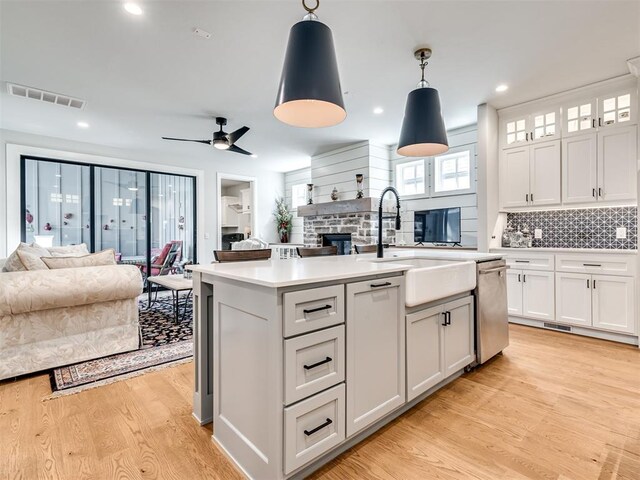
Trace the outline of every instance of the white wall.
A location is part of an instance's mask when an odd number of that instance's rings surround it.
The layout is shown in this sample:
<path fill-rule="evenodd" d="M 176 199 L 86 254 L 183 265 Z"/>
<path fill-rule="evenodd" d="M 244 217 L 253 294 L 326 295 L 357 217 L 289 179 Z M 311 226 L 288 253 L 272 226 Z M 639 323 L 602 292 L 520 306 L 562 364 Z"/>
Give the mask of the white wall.
<path fill-rule="evenodd" d="M 378 197 L 383 189 L 390 185 L 390 169 L 389 165 L 390 153 L 390 147 L 373 144 L 368 140 L 312 157 L 311 162 L 311 176 L 314 187 L 314 203 L 332 202 L 330 195 L 334 187 L 338 190 L 339 200 L 354 199 L 357 191 L 355 174 L 362 173 L 364 177 L 364 197 Z"/>
<path fill-rule="evenodd" d="M 402 229 L 397 238 L 398 243 L 414 244 L 413 223 L 415 211 L 443 208 L 456 207 L 461 207 L 461 246 L 474 247 L 478 246 L 478 222 L 477 193 L 468 194 L 433 197 L 423 196 L 412 196 L 408 198 L 401 199 L 402 213 Z M 475 125 L 447 132 L 450 148 L 466 146 L 475 146 L 477 142 L 477 131 Z M 395 175 L 396 165 L 408 161 L 407 157 L 399 156 L 393 147 L 391 164 L 392 176 L 395 185 Z M 478 192 L 477 175 L 477 153 L 472 160 L 473 176 L 476 183 L 475 192 Z"/>
<path fill-rule="evenodd" d="M 286 203 L 291 210 L 292 204 L 292 189 L 293 185 L 311 183 L 311 169 L 309 167 L 292 171 L 285 173 L 285 196 Z M 290 238 L 290 243 L 295 243 L 304 244 L 303 218 L 297 216 L 297 210 L 292 209 L 293 219 L 293 226 Z"/>
<path fill-rule="evenodd" d="M 186 156 L 178 158 L 159 152 L 143 151 L 126 151 L 115 148 L 0 129 L 0 257 L 4 257 L 15 248 L 20 238 L 19 169 L 20 154 L 24 153 L 83 162 L 144 169 L 193 175 L 197 177 L 198 257 L 199 263 L 209 263 L 213 258 L 213 251 L 217 246 L 216 224 L 217 210 L 217 172 L 257 177 L 257 203 L 255 207 L 257 225 L 255 234 L 271 242 L 278 241 L 272 215 L 275 197 L 284 194 L 284 174 L 260 168 L 259 162 L 229 162 L 222 165 L 214 160 L 208 162 Z"/>

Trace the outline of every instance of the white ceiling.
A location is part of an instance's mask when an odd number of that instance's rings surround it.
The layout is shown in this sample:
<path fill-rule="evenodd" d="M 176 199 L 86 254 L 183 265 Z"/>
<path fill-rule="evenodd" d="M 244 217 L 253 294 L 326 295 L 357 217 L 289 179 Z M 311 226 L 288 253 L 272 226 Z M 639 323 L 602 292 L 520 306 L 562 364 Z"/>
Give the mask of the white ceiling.
<path fill-rule="evenodd" d="M 82 98 L 89 102 L 84 112 L 8 96 L 3 84 L 0 127 L 8 129 L 130 149 L 156 151 L 199 158 L 208 162 L 247 162 L 282 172 L 307 165 L 310 155 L 352 142 L 369 139 L 386 144 L 397 142 L 406 96 L 420 77 L 412 52 L 416 46 L 427 44 L 435 50 L 426 77 L 440 91 L 447 127 L 453 128 L 475 123 L 476 105 L 486 102 L 502 107 L 627 73 L 626 59 L 640 55 L 640 2 L 636 1 L 366 1 L 322 0 L 317 14 L 333 31 L 348 116 L 343 125 L 319 130 L 296 129 L 279 123 L 272 114 L 289 28 L 305 13 L 298 0 L 269 1 L 139 1 L 145 12 L 139 18 L 124 12 L 121 1 L 1 1 L 0 79 Z M 259 155 L 258 159 L 217 151 L 204 145 L 165 142 L 162 135 L 203 139 L 211 138 L 214 114 L 229 117 L 228 132 L 247 124 L 252 129 L 237 145 Z M 209 41 L 192 35 L 195 26 L 214 34 Z M 495 94 L 494 88 L 503 81 L 511 86 L 507 93 Z M 92 125 L 84 131 L 75 125 L 79 119 Z M 385 114 L 373 115 L 374 106 L 383 106 Z"/>

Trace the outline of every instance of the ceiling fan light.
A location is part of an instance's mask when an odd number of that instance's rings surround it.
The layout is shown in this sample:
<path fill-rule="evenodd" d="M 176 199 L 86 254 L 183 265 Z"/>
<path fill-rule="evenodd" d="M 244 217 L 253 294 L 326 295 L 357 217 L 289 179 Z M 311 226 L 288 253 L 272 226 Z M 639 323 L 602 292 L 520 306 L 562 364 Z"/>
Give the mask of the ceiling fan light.
<path fill-rule="evenodd" d="M 333 126 L 342 122 L 346 116 L 332 34 L 330 28 L 323 23 L 314 19 L 301 21 L 291 27 L 274 113 L 276 118 L 286 124 L 299 127 L 314 128 Z"/>
<path fill-rule="evenodd" d="M 229 149 L 230 146 L 226 140 L 222 139 L 214 139 L 213 141 L 213 145 L 215 149 L 221 150 L 225 150 Z"/>
<path fill-rule="evenodd" d="M 439 95 L 436 89 L 428 87 L 415 89 L 409 93 L 407 100 L 397 152 L 401 155 L 414 157 L 429 156 L 445 153 L 449 148 L 445 125 L 442 115 Z"/>

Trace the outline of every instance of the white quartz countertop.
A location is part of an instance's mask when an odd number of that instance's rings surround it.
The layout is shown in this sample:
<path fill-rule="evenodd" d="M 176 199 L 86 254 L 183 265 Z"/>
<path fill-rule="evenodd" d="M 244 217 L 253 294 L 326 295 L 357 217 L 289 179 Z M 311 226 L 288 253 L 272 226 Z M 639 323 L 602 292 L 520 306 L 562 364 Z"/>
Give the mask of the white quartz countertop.
<path fill-rule="evenodd" d="M 545 253 L 572 253 L 595 254 L 618 254 L 637 255 L 638 250 L 618 249 L 598 249 L 576 248 L 545 248 L 541 247 L 521 248 L 514 248 L 502 247 L 500 248 L 491 248 L 491 252 L 510 253 L 514 254 L 523 253 L 530 253 L 534 252 Z"/>
<path fill-rule="evenodd" d="M 440 260 L 463 261 L 470 261 L 481 262 L 500 259 L 504 257 L 503 253 L 499 252 L 483 252 L 449 249 L 451 250 L 437 249 L 423 249 L 393 248 L 384 249 L 384 254 L 385 258 L 393 257 L 394 258 L 419 258 Z M 365 255 L 375 259 L 375 253 Z"/>
<path fill-rule="evenodd" d="M 355 254 L 345 256 L 331 256 L 296 259 L 257 261 L 230 263 L 216 263 L 208 265 L 194 265 L 189 267 L 194 271 L 220 277 L 274 288 L 339 280 L 402 272 L 410 269 L 412 265 L 404 265 L 397 263 L 381 263 L 365 261 L 357 261 Z"/>

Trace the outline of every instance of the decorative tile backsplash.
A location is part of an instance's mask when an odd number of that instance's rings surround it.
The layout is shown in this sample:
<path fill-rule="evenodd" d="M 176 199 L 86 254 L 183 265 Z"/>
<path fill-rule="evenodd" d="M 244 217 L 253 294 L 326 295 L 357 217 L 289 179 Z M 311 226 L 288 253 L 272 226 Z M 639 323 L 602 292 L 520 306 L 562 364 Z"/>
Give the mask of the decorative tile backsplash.
<path fill-rule="evenodd" d="M 638 226 L 637 207 L 610 207 L 596 208 L 507 213 L 507 222 L 516 229 L 527 227 L 533 235 L 535 229 L 542 229 L 542 239 L 533 239 L 533 247 L 552 248 L 628 249 L 637 249 Z M 624 227 L 628 230 L 626 239 L 616 239 L 616 231 L 617 227 Z"/>

